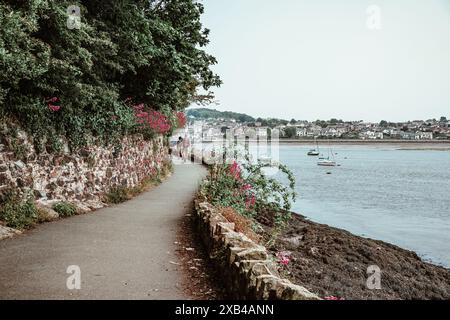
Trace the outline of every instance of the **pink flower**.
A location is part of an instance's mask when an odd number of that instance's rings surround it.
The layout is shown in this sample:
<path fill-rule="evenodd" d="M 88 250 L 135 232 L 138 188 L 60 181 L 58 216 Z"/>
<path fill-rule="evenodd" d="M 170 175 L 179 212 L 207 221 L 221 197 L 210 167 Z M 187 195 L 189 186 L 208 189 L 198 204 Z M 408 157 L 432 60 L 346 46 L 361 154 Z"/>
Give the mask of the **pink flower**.
<path fill-rule="evenodd" d="M 55 112 L 59 111 L 61 107 L 59 106 L 54 105 L 50 104 L 48 106 L 51 111 Z"/>
<path fill-rule="evenodd" d="M 144 107 L 144 104 L 140 103 L 142 104 L 134 105 L 133 108 L 135 111 L 135 112 L 139 112 L 143 111 Z"/>
<path fill-rule="evenodd" d="M 252 189 L 252 186 L 249 184 L 245 184 L 243 185 L 241 190 L 245 192 L 246 191 L 248 191 Z"/>
<path fill-rule="evenodd" d="M 338 297 L 332 296 L 328 296 L 323 298 L 325 299 L 323 300 L 345 300 L 345 298 Z"/>
<path fill-rule="evenodd" d="M 247 197 L 246 204 L 246 208 L 248 209 L 252 208 L 255 205 L 256 201 L 256 197 L 253 195 L 251 195 L 248 199 Z"/>
<path fill-rule="evenodd" d="M 280 260 L 278 260 L 281 265 L 286 266 L 290 263 L 291 257 L 291 252 L 287 251 L 282 251 L 277 253 L 277 258 Z"/>
<path fill-rule="evenodd" d="M 60 99 L 57 97 L 54 97 L 50 98 L 46 98 L 46 102 L 49 103 L 54 103 L 58 101 Z"/>
<path fill-rule="evenodd" d="M 231 166 L 230 165 L 229 172 L 236 180 L 240 180 L 241 178 L 241 169 L 236 161 L 235 160 Z"/>
<path fill-rule="evenodd" d="M 152 110 L 147 112 L 144 109 L 145 105 L 141 103 L 133 106 L 137 123 L 141 125 L 145 128 L 149 128 L 157 132 L 157 133 L 164 134 L 171 130 L 171 126 L 168 117 L 162 113 L 157 111 Z"/>
<path fill-rule="evenodd" d="M 186 116 L 183 112 L 177 112 L 176 114 L 177 118 L 177 122 L 178 128 L 182 128 L 185 127 L 187 121 Z"/>

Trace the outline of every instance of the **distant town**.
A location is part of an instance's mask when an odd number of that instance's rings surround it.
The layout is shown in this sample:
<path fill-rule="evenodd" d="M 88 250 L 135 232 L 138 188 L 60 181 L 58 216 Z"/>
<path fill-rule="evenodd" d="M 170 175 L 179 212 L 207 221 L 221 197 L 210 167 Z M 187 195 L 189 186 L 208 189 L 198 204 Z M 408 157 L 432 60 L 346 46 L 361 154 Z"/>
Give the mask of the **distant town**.
<path fill-rule="evenodd" d="M 291 139 L 344 139 L 377 140 L 391 139 L 396 140 L 421 140 L 425 141 L 436 140 L 450 140 L 450 121 L 444 115 L 438 119 L 418 120 L 403 122 L 390 122 L 384 120 L 378 123 L 359 121 L 345 121 L 336 119 L 311 121 L 291 119 L 292 120 L 254 118 L 245 114 L 230 112 L 225 112 L 204 108 L 188 109 L 187 114 L 190 123 L 202 121 L 203 139 L 210 140 L 222 137 L 226 130 L 231 130 L 236 134 L 243 134 L 256 128 L 260 134 L 270 134 L 271 129 L 278 129 L 280 133 L 280 138 Z"/>

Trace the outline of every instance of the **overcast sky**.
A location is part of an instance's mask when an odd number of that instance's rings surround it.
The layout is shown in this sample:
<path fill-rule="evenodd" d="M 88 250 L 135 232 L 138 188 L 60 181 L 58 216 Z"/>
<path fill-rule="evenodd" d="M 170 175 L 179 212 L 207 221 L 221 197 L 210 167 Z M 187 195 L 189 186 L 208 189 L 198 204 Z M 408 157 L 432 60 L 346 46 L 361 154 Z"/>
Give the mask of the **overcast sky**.
<path fill-rule="evenodd" d="M 347 0 L 203 0 L 206 10 L 203 20 L 204 26 L 211 29 L 209 52 L 216 56 L 220 63 L 213 69 L 222 77 L 225 84 L 215 92 L 220 105 L 213 108 L 247 113 L 254 116 L 304 119 L 309 120 L 339 118 L 346 120 L 379 121 L 383 119 L 395 121 L 436 118 L 443 116 L 450 117 L 450 0 L 389 0 L 383 1 Z M 381 30 L 368 29 L 367 22 L 369 15 L 366 10 L 371 4 L 380 7 Z"/>

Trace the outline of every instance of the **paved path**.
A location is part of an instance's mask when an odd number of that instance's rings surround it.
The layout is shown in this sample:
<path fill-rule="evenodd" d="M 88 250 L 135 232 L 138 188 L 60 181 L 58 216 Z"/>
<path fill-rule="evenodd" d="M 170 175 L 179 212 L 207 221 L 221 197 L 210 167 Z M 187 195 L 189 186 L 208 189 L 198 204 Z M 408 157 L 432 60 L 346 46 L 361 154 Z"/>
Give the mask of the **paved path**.
<path fill-rule="evenodd" d="M 15 238 L 0 241 L 0 299 L 189 299 L 182 292 L 180 286 L 181 276 L 176 265 L 169 262 L 176 262 L 175 248 L 176 234 L 180 220 L 189 209 L 201 178 L 207 173 L 201 165 L 176 165 L 174 174 L 159 186 L 123 204 L 100 210 L 94 213 L 78 216 L 41 225 L 35 229 Z M 71 275 L 66 273 L 69 265 L 79 265 L 81 272 L 81 290 L 68 290 L 66 284 L 67 278 Z"/>

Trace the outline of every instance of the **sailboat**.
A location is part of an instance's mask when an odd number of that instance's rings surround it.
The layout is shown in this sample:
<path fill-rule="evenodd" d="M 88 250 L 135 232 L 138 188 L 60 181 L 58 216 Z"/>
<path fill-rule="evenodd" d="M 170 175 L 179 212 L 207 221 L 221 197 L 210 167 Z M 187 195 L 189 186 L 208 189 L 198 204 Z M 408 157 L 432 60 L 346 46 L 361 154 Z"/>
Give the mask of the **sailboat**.
<path fill-rule="evenodd" d="M 317 143 L 316 137 L 315 140 L 317 148 L 315 149 L 310 149 L 308 153 L 306 154 L 309 156 L 319 156 L 320 152 L 319 151 L 318 141 Z"/>
<path fill-rule="evenodd" d="M 328 152 L 328 156 L 327 158 L 323 157 L 320 157 L 318 163 L 317 161 L 317 165 L 321 166 L 325 166 L 332 167 L 337 166 L 337 164 L 334 158 L 334 154 L 330 146 Z M 331 158 L 333 159 L 330 159 L 330 155 L 331 153 Z"/>
<path fill-rule="evenodd" d="M 328 159 L 330 158 L 324 158 L 326 159 L 319 160 L 317 164 L 320 166 L 337 166 L 337 165 L 336 161 L 332 160 Z"/>

